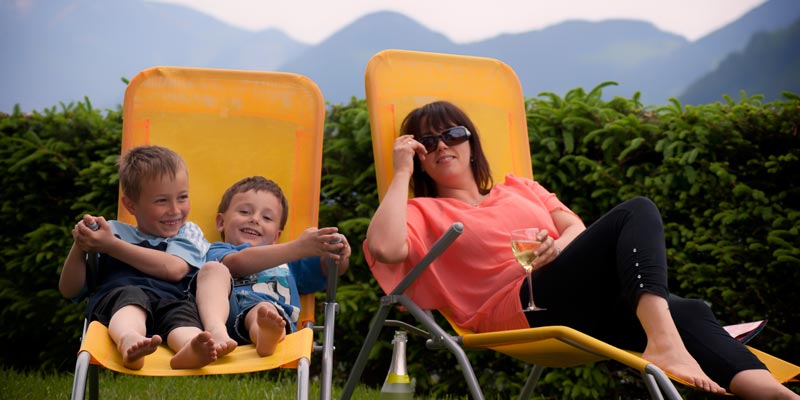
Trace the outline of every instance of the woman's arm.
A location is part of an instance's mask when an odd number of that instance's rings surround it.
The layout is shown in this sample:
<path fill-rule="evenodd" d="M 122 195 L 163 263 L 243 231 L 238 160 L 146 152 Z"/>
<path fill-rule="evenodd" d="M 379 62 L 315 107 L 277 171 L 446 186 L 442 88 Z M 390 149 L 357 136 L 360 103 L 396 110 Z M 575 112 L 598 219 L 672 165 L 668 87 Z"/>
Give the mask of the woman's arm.
<path fill-rule="evenodd" d="M 413 158 L 416 153 L 423 159 L 425 155 L 425 148 L 410 135 L 399 136 L 395 141 L 393 152 L 393 162 L 394 174 L 391 182 L 383 199 L 371 220 L 367 231 L 366 240 L 367 249 L 377 261 L 390 264 L 402 262 L 408 256 L 407 235 L 407 206 L 409 182 L 413 172 Z"/>
<path fill-rule="evenodd" d="M 561 250 L 565 248 L 582 232 L 586 229 L 584 224 L 580 218 L 573 214 L 562 210 L 556 210 L 551 213 L 554 223 L 560 234 L 559 239 L 555 241 L 555 245 Z"/>
<path fill-rule="evenodd" d="M 403 261 L 408 256 L 407 237 L 407 213 L 408 185 L 411 175 L 404 173 L 395 173 L 383 200 L 370 221 L 366 236 L 367 249 L 378 262 L 393 264 Z"/>
<path fill-rule="evenodd" d="M 540 239 L 542 244 L 536 251 L 537 257 L 532 264 L 534 269 L 537 269 L 548 264 L 558 257 L 561 251 L 585 229 L 584 223 L 574 214 L 558 209 L 550 213 L 557 230 L 561 233 L 558 240 L 554 240 L 544 231 L 540 233 Z"/>

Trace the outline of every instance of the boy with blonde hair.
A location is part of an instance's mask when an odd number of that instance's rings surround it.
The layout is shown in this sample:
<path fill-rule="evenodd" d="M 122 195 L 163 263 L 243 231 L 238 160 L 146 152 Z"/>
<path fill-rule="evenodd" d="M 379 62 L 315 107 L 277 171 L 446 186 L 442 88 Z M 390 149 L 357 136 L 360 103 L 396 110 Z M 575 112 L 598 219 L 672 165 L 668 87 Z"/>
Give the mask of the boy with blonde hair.
<path fill-rule="evenodd" d="M 127 369 L 137 370 L 142 368 L 146 356 L 154 352 L 164 339 L 175 353 L 169 365 L 175 369 L 203 367 L 217 358 L 216 347 L 209 333 L 203 331 L 194 299 L 188 295 L 188 284 L 203 262 L 208 243 L 197 225 L 187 221 L 190 208 L 188 171 L 182 158 L 172 150 L 158 146 L 139 146 L 121 156 L 118 163 L 123 205 L 136 219 L 136 227 L 117 221 L 106 221 L 105 217 L 84 215 L 72 231 L 74 242 L 61 272 L 59 290 L 66 298 L 75 298 L 85 292 L 87 287 L 86 257 L 88 253 L 99 253 L 97 285 L 89 295 L 86 317 L 106 325 Z"/>

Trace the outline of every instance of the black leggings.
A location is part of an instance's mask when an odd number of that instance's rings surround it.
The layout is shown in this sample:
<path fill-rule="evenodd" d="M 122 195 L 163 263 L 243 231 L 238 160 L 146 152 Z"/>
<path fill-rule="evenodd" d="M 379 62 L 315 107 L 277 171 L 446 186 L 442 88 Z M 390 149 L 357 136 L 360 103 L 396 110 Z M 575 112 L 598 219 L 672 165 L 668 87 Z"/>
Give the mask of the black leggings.
<path fill-rule="evenodd" d="M 651 293 L 667 299 L 671 314 L 687 349 L 709 376 L 720 385 L 727 386 L 735 374 L 746 369 L 767 369 L 747 348 L 731 337 L 720 325 L 707 305 L 699 300 L 686 299 L 669 294 L 667 287 L 667 266 L 664 233 L 660 213 L 653 202 L 643 197 L 638 197 L 622 203 L 610 211 L 580 234 L 552 263 L 533 272 L 533 294 L 536 305 L 548 310 L 525 313 L 530 326 L 563 325 L 571 327 L 620 348 L 642 352 L 647 344 L 647 339 L 635 312 L 639 296 L 644 293 Z M 528 303 L 528 288 L 525 282 L 520 292 L 522 304 Z"/>

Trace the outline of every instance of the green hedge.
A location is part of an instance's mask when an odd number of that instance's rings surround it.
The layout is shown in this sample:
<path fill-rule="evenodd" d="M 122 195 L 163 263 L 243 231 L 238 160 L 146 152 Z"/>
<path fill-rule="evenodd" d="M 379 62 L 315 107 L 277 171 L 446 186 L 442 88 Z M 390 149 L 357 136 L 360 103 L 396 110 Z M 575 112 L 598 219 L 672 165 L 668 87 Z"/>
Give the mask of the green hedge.
<path fill-rule="evenodd" d="M 800 285 L 800 207 L 796 177 L 800 167 L 800 97 L 787 93 L 784 100 L 762 104 L 759 96 L 691 107 L 675 102 L 664 108 L 644 107 L 637 96 L 602 101 L 601 93 L 607 82 L 588 93 L 578 88 L 562 97 L 548 92 L 526 101 L 534 176 L 590 223 L 620 201 L 640 194 L 656 201 L 664 216 L 671 268 L 671 290 L 680 295 L 707 300 L 723 324 L 766 318 L 771 322 L 751 344 L 795 363 L 800 363 L 800 320 L 793 298 Z M 0 297 L 0 340 L 9 343 L 0 353 L 0 364 L 10 368 L 71 370 L 75 361 L 83 304 L 70 304 L 57 293 L 58 273 L 71 243 L 70 228 L 84 211 L 114 217 L 118 184 L 114 164 L 119 148 L 121 117 L 119 110 L 99 112 L 87 101 L 29 114 L 0 115 L 2 182 Z M 382 295 L 365 264 L 360 246 L 371 216 L 378 204 L 366 102 L 354 98 L 349 104 L 329 105 L 326 123 L 320 225 L 338 225 L 353 245 L 352 267 L 339 285 L 335 359 L 337 385 L 344 382 L 363 341 L 363 335 Z M 588 367 L 547 371 L 537 394 L 566 398 L 638 397 L 645 393 L 630 372 L 605 362 Z M 444 351 L 433 355 L 413 336 L 407 349 L 411 373 L 417 380 L 418 393 L 465 394 L 465 389 L 453 358 Z M 489 396 L 506 398 L 519 391 L 530 367 L 491 352 L 469 353 Z M 361 382 L 378 386 L 384 379 L 390 356 L 391 329 L 385 330 Z M 412 322 L 407 315 L 394 311 L 389 317 Z"/>

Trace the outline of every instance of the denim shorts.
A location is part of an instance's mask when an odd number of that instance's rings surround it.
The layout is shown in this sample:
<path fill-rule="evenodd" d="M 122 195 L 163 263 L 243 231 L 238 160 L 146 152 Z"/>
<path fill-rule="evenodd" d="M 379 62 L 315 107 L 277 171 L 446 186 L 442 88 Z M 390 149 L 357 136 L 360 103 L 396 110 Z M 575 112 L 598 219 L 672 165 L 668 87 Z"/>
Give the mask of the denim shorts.
<path fill-rule="evenodd" d="M 246 327 L 245 320 L 248 312 L 259 303 L 265 302 L 273 304 L 279 313 L 286 322 L 286 333 L 291 334 L 291 320 L 280 305 L 263 294 L 247 290 L 238 290 L 234 286 L 230 298 L 230 306 L 228 319 L 226 324 L 230 337 L 237 341 L 238 344 L 251 344 L 252 342 Z"/>

